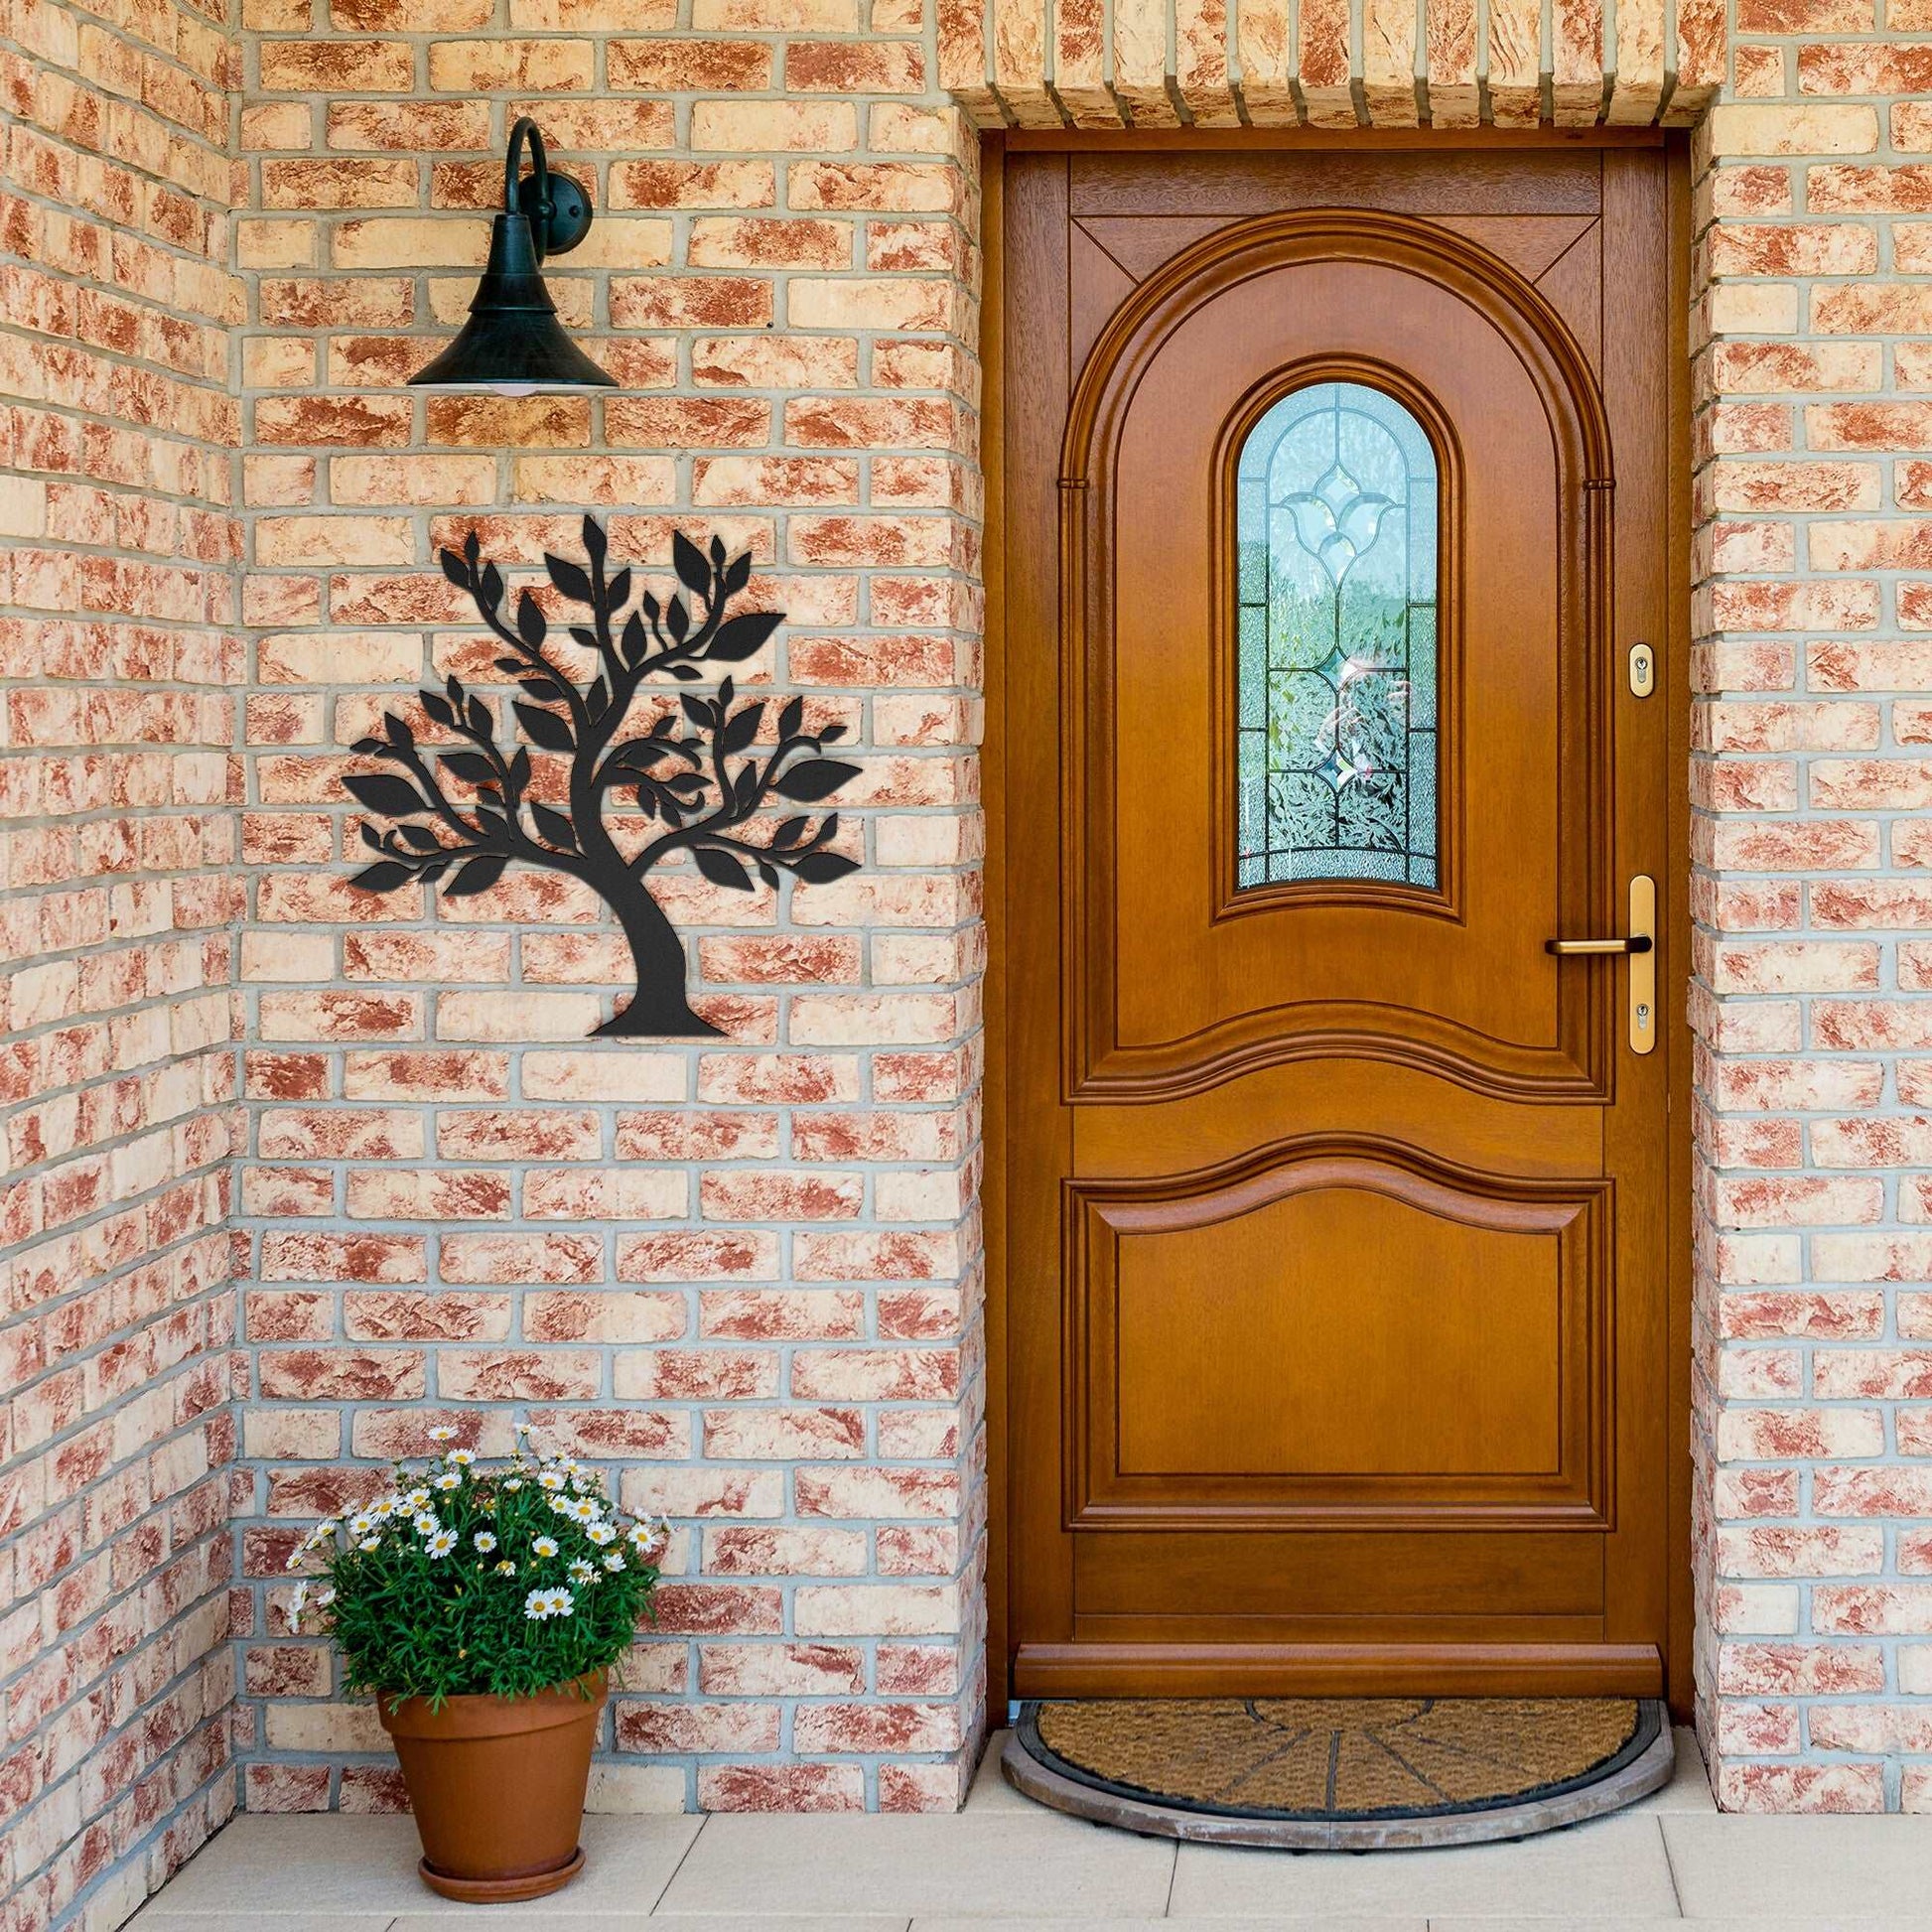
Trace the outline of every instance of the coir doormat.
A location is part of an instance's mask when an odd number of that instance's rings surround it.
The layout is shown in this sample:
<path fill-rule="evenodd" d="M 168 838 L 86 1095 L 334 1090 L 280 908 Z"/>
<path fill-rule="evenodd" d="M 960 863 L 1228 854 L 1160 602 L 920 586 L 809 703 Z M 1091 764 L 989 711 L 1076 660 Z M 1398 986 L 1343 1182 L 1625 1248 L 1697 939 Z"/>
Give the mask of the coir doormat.
<path fill-rule="evenodd" d="M 1450 1844 L 1530 1835 L 1622 1807 L 1666 1782 L 1672 1765 L 1671 1731 L 1661 1703 L 1626 1699 L 1289 1699 L 1084 1700 L 1026 1704 L 1004 1765 L 1010 1782 L 1047 1805 L 1131 1829 L 1173 1837 L 1307 1849 L 1363 1849 Z"/>

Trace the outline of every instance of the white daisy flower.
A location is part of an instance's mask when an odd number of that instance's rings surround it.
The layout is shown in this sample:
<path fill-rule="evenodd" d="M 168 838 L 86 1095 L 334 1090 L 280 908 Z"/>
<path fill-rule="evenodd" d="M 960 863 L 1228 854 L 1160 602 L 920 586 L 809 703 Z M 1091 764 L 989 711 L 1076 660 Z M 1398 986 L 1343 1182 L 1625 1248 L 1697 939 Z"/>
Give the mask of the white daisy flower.
<path fill-rule="evenodd" d="M 458 1449 L 448 1452 L 445 1460 L 459 1467 L 468 1467 L 476 1461 L 476 1452 L 468 1449 Z"/>
<path fill-rule="evenodd" d="M 532 1543 L 532 1551 L 535 1556 L 544 1559 L 552 1558 L 558 1554 L 559 1546 L 554 1539 L 546 1535 L 540 1535 Z"/>
<path fill-rule="evenodd" d="M 314 1600 L 318 1608 L 327 1608 L 336 1600 L 337 1592 L 333 1587 L 327 1587 L 318 1592 Z"/>
<path fill-rule="evenodd" d="M 510 1477 L 505 1479 L 502 1485 L 505 1491 L 512 1492 L 518 1491 L 524 1486 L 523 1479 L 519 1477 Z"/>
<path fill-rule="evenodd" d="M 602 1560 L 603 1568 L 608 1572 L 615 1574 L 622 1572 L 626 1567 L 622 1554 L 615 1550 L 607 1553 Z"/>
<path fill-rule="evenodd" d="M 460 1487 L 463 1480 L 461 1472 L 456 1470 L 446 1470 L 435 1477 L 434 1488 L 444 1492 L 452 1491 Z"/>
<path fill-rule="evenodd" d="M 494 1567 L 495 1573 L 506 1577 L 514 1577 L 517 1572 L 517 1566 L 512 1560 L 504 1559 L 499 1561 Z"/>
<path fill-rule="evenodd" d="M 487 1554 L 496 1548 L 497 1540 L 493 1533 L 485 1530 L 478 1532 L 473 1539 L 474 1548 L 481 1554 Z"/>
<path fill-rule="evenodd" d="M 418 1511 L 424 1508 L 430 1500 L 431 1492 L 426 1486 L 418 1485 L 401 1498 L 403 1507 L 411 1511 Z"/>
<path fill-rule="evenodd" d="M 597 1572 L 589 1562 L 581 1558 L 572 1561 L 568 1567 L 568 1574 L 573 1582 L 581 1586 L 596 1581 Z"/>
<path fill-rule="evenodd" d="M 598 1521 L 601 1513 L 597 1502 L 588 1498 L 580 1498 L 567 1506 L 565 1512 L 581 1524 L 588 1524 Z"/>
<path fill-rule="evenodd" d="M 456 1428 L 447 1426 L 432 1427 L 428 1432 L 429 1440 L 433 1442 L 446 1442 L 454 1440 L 457 1434 Z"/>
<path fill-rule="evenodd" d="M 526 1618 L 533 1620 L 546 1620 L 552 1617 L 570 1615 L 574 1608 L 574 1599 L 570 1591 L 561 1587 L 547 1589 L 534 1589 L 525 1596 L 524 1611 Z"/>
<path fill-rule="evenodd" d="M 608 1545 L 617 1539 L 619 1533 L 615 1527 L 607 1522 L 601 1520 L 590 1523 L 587 1529 L 587 1535 L 590 1541 L 599 1546 Z"/>
<path fill-rule="evenodd" d="M 421 1510 L 413 1517 L 413 1526 L 419 1534 L 432 1537 L 441 1527 L 439 1519 L 429 1510 Z"/>
<path fill-rule="evenodd" d="M 533 1431 L 534 1425 L 526 1421 L 522 1421 L 514 1424 L 514 1433 L 520 1437 L 528 1437 Z"/>
<path fill-rule="evenodd" d="M 426 1546 L 427 1552 L 432 1558 L 440 1558 L 448 1555 L 455 1547 L 458 1540 L 455 1530 L 444 1529 L 428 1539 Z"/>
<path fill-rule="evenodd" d="M 560 1491 L 566 1487 L 567 1477 L 554 1468 L 545 1468 L 538 1477 L 539 1485 L 550 1492 Z"/>
<path fill-rule="evenodd" d="M 348 1525 L 350 1534 L 356 1536 L 366 1535 L 374 1526 L 376 1520 L 368 1511 L 361 1511 L 351 1518 Z"/>
<path fill-rule="evenodd" d="M 357 1546 L 359 1550 L 365 1553 L 372 1553 L 380 1548 L 380 1539 L 375 1537 L 369 1537 L 361 1541 Z"/>
<path fill-rule="evenodd" d="M 558 1616 L 567 1617 L 573 1614 L 575 1605 L 574 1595 L 569 1589 L 558 1587 L 551 1591 L 552 1613 Z"/>

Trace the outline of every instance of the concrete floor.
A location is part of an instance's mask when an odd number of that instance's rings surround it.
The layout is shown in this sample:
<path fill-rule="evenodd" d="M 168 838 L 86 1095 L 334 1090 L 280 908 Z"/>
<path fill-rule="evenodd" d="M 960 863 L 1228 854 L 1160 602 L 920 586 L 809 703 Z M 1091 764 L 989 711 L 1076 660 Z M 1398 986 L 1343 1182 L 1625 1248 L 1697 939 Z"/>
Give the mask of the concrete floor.
<path fill-rule="evenodd" d="M 1641 1932 L 1691 1919 L 1727 1932 L 1774 1926 L 1781 1932 L 1932 1932 L 1932 1818 L 1725 1817 L 1716 1813 L 1690 1733 L 1679 1732 L 1679 1772 L 1670 1788 L 1617 1816 L 1515 1844 L 1432 1852 L 1301 1856 L 1146 1841 L 1041 1811 L 999 1780 L 996 1737 L 966 1810 L 958 1816 L 759 1815 L 602 1817 L 586 1821 L 587 1869 L 575 1884 L 544 1902 L 482 1910 L 440 1901 L 419 1884 L 413 1826 L 400 1818 L 250 1816 L 228 1826 L 135 1919 L 142 1932 L 428 1932 L 469 1911 L 492 1932 L 609 1932 L 647 1921 L 658 1932 L 1016 1932 L 1027 1926 L 1071 1932 L 1079 1925 L 1300 1932 Z"/>

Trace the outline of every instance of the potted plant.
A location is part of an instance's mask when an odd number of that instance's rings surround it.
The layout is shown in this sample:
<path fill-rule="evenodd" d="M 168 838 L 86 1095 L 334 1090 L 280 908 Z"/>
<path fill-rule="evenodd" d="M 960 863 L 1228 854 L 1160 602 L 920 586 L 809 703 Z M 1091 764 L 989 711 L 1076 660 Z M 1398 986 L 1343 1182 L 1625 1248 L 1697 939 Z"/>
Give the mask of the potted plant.
<path fill-rule="evenodd" d="M 419 1871 L 433 1891 L 465 1901 L 513 1901 L 541 1896 L 567 1884 L 584 1863 L 578 1836 L 609 1669 L 628 1648 L 655 1586 L 668 1526 L 637 1521 L 613 1507 L 597 1471 L 520 1446 L 511 1459 L 485 1468 L 469 1449 L 443 1447 L 422 1463 L 396 1462 L 390 1490 L 364 1507 L 319 1524 L 290 1559 L 290 1569 L 311 1572 L 296 1587 L 290 1621 L 324 1616 L 344 1657 L 346 1688 L 373 1696 L 398 1755 L 424 1850 Z M 446 1446 L 457 1432 L 437 1428 L 431 1439 Z"/>

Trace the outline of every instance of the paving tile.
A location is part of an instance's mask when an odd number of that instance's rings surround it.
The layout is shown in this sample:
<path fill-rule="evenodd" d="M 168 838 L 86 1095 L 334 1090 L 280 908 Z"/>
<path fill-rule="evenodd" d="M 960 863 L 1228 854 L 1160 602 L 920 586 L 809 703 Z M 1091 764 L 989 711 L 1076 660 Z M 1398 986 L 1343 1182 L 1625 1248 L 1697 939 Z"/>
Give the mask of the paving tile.
<path fill-rule="evenodd" d="M 1561 1915 L 1609 1918 L 1676 1917 L 1678 1904 L 1659 1825 L 1673 1821 L 1617 1816 L 1512 1843 L 1441 1850 L 1367 1854 L 1293 1854 L 1187 1846 L 1179 1849 L 1170 1910 L 1175 1917 L 1239 1915 L 1389 1917 L 1454 1915 Z"/>
<path fill-rule="evenodd" d="M 536 1901 L 520 1907 L 491 1907 L 484 1918 L 471 1920 L 490 1932 L 907 1932 L 906 1915 L 818 1916 L 651 1915 L 646 1908 L 576 1910 L 567 1895 L 552 1901 Z M 476 1913 L 477 1907 L 451 1905 L 443 1912 L 402 1914 L 390 1923 L 389 1932 L 452 1932 L 454 1913 Z M 1062 1919 L 1058 1932 L 1073 1932 Z M 982 1921 L 976 1932 L 987 1932 Z"/>
<path fill-rule="evenodd" d="M 1428 1921 L 1429 1932 L 1690 1932 L 1686 1921 L 1678 1917 L 1608 1918 L 1597 1916 L 1437 1916 Z M 1708 1922 L 1700 1922 L 1695 1932 L 1715 1932 Z M 1790 1928 L 1779 1926 L 1775 1932 L 1790 1932 Z M 1751 1932 L 1769 1932 L 1768 1928 L 1757 1927 Z"/>
<path fill-rule="evenodd" d="M 1932 1932 L 1932 1919 L 1882 1918 L 1848 1916 L 1820 1917 L 1760 1917 L 1657 1918 L 1440 1916 L 1429 1921 L 1429 1932 Z M 1243 1921 L 1239 1932 L 1249 1932 L 1250 1921 Z M 1228 1921 L 1221 1921 L 1221 1932 L 1228 1932 Z"/>
<path fill-rule="evenodd" d="M 166 1888 L 127 1924 L 126 1932 L 188 1932 L 191 1923 L 196 1932 L 259 1932 L 271 1924 L 274 1932 L 389 1932 L 396 1920 L 387 1911 L 369 1913 L 298 1912 L 270 1916 L 259 1910 L 244 1912 L 178 1911 L 163 1903 L 167 1896 Z"/>
<path fill-rule="evenodd" d="M 1058 1916 L 1003 1917 L 991 1921 L 981 1917 L 920 1917 L 914 1918 L 909 1932 L 1075 1932 L 1085 1921 Z M 1106 1932 L 1231 1932 L 1231 1921 L 1224 1917 L 1106 1919 Z M 1362 1919 L 1346 1918 L 1322 1919 L 1318 1932 L 1428 1932 L 1426 1920 L 1418 1917 Z M 1240 1932 L 1312 1932 L 1308 1919 L 1289 1917 L 1257 1918 L 1245 1916 L 1234 1922 Z M 766 1921 L 764 1932 L 790 1932 L 798 1920 Z"/>
<path fill-rule="evenodd" d="M 1001 1770 L 1001 1758 L 1012 1732 L 1008 1728 L 992 1732 L 968 1796 L 965 1810 L 969 1817 L 987 1812 L 1036 1812 L 1041 1809 L 1035 1801 L 1024 1796 L 1008 1783 Z"/>
<path fill-rule="evenodd" d="M 194 1917 L 198 1928 L 224 1914 L 245 1922 L 275 1921 L 265 1932 L 281 1932 L 320 1898 L 342 1914 L 434 1914 L 476 1910 L 438 1899 L 423 1884 L 415 1868 L 421 1850 L 411 1819 L 306 1816 L 241 1816 L 218 1834 L 145 1909 L 156 1919 Z M 518 1909 L 527 1912 L 647 1912 L 701 1829 L 701 1817 L 679 1816 L 589 1817 L 585 1822 L 586 1869 L 565 1893 Z M 343 1932 L 382 1932 L 358 1922 Z"/>
<path fill-rule="evenodd" d="M 239 1816 L 216 1834 L 150 1903 L 144 1916 L 193 1916 L 199 1926 L 224 1914 L 258 1921 L 271 1918 L 298 1921 L 323 1898 L 338 1912 L 351 1915 L 400 1911 L 416 1904 L 425 1893 L 414 1867 L 421 1851 L 411 1819 L 348 1817 L 333 1815 Z"/>
<path fill-rule="evenodd" d="M 1932 1816 L 1819 1817 L 1720 1816 L 1660 1818 L 1686 1918 L 1793 1918 L 1929 1920 L 1928 1875 L 1932 1873 Z"/>
<path fill-rule="evenodd" d="M 649 1919 L 650 1932 L 907 1932 L 908 1920 L 905 1914 L 824 1915 L 787 1916 L 777 1920 L 768 1915 L 710 1915 L 663 1913 Z M 610 1919 L 589 1926 L 586 1932 L 609 1932 Z M 558 1932 L 554 1924 L 548 1922 L 533 1932 Z M 496 1932 L 496 1921 L 492 1918 L 488 1932 Z M 1067 1932 L 1066 1922 L 1059 1922 L 1059 1932 Z M 975 1932 L 986 1932 L 982 1923 Z"/>
<path fill-rule="evenodd" d="M 1672 1778 L 1665 1787 L 1627 1809 L 1634 1813 L 1655 1813 L 1659 1812 L 1717 1814 L 1717 1805 L 1692 1727 L 1679 1725 L 1674 1730 L 1676 1757 Z"/>
<path fill-rule="evenodd" d="M 870 1913 L 1083 1916 L 1105 1919 L 1163 1916 L 1175 1855 L 1172 1845 L 1122 1834 L 1030 1808 L 1029 1813 L 992 1816 L 732 1815 L 712 1817 L 661 1901 L 664 1913 Z"/>

